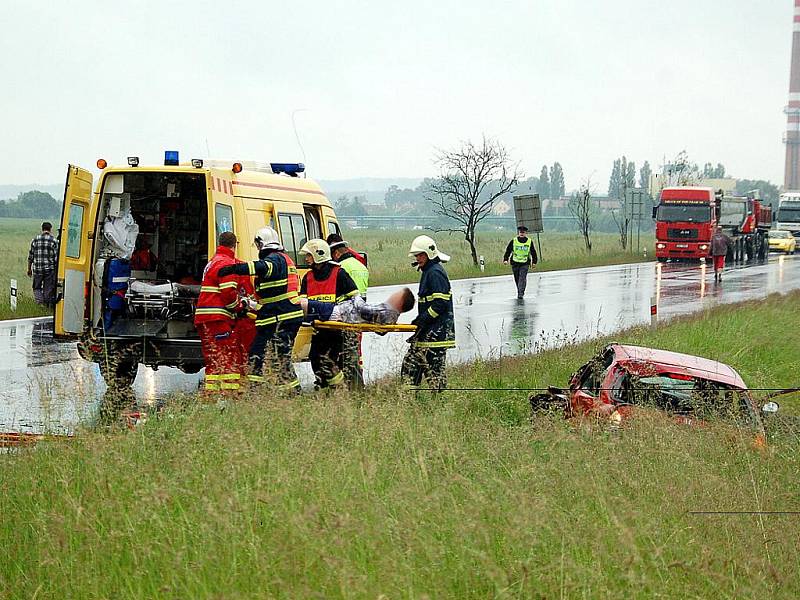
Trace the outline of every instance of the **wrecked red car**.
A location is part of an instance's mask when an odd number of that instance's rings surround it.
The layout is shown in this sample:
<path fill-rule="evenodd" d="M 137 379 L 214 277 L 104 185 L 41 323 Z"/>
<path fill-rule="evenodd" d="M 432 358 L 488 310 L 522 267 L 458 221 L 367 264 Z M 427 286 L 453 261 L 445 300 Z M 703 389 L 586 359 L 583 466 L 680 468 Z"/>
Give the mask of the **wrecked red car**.
<path fill-rule="evenodd" d="M 681 423 L 692 424 L 722 419 L 755 428 L 760 434 L 764 431 L 761 413 L 775 413 L 779 406 L 771 401 L 759 409 L 755 405 L 750 392 L 739 374 L 731 367 L 719 362 L 699 357 L 651 348 L 617 344 L 610 344 L 571 376 L 568 389 L 549 388 L 548 393 L 531 395 L 530 401 L 533 411 L 555 407 L 563 409 L 566 418 L 589 415 L 609 418 L 612 423 L 619 424 L 638 408 L 655 408 L 671 414 Z"/>

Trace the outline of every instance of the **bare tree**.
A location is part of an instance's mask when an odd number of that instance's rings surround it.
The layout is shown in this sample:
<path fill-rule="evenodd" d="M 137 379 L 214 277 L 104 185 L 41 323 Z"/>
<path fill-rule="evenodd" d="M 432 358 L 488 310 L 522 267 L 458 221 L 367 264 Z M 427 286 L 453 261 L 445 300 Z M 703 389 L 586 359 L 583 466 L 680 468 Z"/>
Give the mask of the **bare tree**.
<path fill-rule="evenodd" d="M 448 231 L 462 234 L 469 245 L 474 265 L 478 266 L 478 256 L 476 246 L 476 229 L 479 223 L 491 213 L 495 200 L 515 188 L 522 176 L 518 163 L 512 162 L 505 147 L 495 140 L 484 137 L 478 145 L 469 141 L 463 142 L 458 149 L 438 152 L 435 161 L 441 172 L 440 177 L 431 183 L 429 200 L 433 203 L 435 213 L 456 222 L 456 226 L 449 228 L 435 228 L 436 231 Z"/>
<path fill-rule="evenodd" d="M 620 208 L 611 210 L 611 216 L 618 230 L 621 247 L 623 251 L 627 249 L 629 236 L 629 230 L 630 220 L 627 208 L 625 203 L 621 201 L 621 205 Z"/>
<path fill-rule="evenodd" d="M 579 231 L 583 237 L 587 252 L 591 254 L 592 246 L 591 238 L 593 210 L 591 199 L 592 195 L 590 179 L 587 179 L 581 186 L 578 191 L 574 193 L 568 204 L 568 208 L 576 219 Z"/>

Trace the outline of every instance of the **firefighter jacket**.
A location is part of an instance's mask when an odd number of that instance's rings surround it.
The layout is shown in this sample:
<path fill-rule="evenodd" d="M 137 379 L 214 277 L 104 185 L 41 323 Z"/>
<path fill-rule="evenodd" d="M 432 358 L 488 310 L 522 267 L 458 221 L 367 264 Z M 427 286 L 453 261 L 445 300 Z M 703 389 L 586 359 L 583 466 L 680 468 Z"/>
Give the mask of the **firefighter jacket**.
<path fill-rule="evenodd" d="M 272 250 L 262 250 L 259 260 L 235 265 L 223 270 L 237 275 L 246 275 L 255 276 L 255 292 L 259 305 L 259 309 L 255 323 L 257 327 L 272 325 L 278 323 L 295 322 L 300 323 L 304 314 L 298 303 L 299 282 L 296 266 L 290 257 L 283 252 Z"/>
<path fill-rule="evenodd" d="M 219 273 L 223 268 L 232 266 L 237 263 L 233 249 L 219 245 L 215 254 L 204 270 L 200 292 L 195 313 L 195 324 L 217 321 L 231 321 L 235 319 L 241 305 L 239 294 L 240 280 L 231 273 L 223 275 Z"/>
<path fill-rule="evenodd" d="M 369 272 L 365 264 L 355 256 L 353 252 L 349 251 L 342 255 L 338 263 L 351 277 L 355 283 L 361 296 L 366 298 L 369 281 Z"/>
<path fill-rule="evenodd" d="M 358 295 L 358 289 L 354 281 L 340 265 L 332 262 L 322 263 L 317 270 L 312 269 L 305 275 L 301 284 L 300 295 L 311 300 L 333 303 L 338 303 Z"/>
<path fill-rule="evenodd" d="M 427 262 L 421 269 L 422 273 L 419 288 L 418 315 L 412 323 L 418 327 L 413 342 L 418 348 L 455 348 L 455 333 L 454 314 L 450 282 L 446 272 L 438 257 Z"/>

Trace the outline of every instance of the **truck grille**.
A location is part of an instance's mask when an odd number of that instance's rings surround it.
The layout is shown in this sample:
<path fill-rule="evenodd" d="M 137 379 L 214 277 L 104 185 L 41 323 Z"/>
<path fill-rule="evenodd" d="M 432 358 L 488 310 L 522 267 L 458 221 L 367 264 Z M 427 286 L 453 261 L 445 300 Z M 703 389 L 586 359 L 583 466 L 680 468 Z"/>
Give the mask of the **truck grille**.
<path fill-rule="evenodd" d="M 669 228 L 667 231 L 668 239 L 698 239 L 698 229 L 693 229 Z"/>

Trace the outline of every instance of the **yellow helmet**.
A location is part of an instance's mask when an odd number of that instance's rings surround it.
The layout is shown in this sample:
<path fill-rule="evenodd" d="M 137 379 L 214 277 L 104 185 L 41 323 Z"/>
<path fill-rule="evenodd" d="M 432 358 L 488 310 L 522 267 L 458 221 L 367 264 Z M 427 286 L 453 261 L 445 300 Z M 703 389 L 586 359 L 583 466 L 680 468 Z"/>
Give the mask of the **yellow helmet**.
<path fill-rule="evenodd" d="M 313 257 L 313 262 L 317 264 L 326 262 L 332 260 L 330 245 L 322 239 L 313 239 L 306 242 L 299 251 L 302 254 L 309 254 Z"/>
<path fill-rule="evenodd" d="M 430 259 L 439 258 L 441 262 L 446 262 L 450 260 L 450 256 L 438 250 L 436 242 L 430 237 L 426 235 L 415 237 L 411 245 L 408 256 L 413 257 L 424 252 L 428 257 Z"/>

